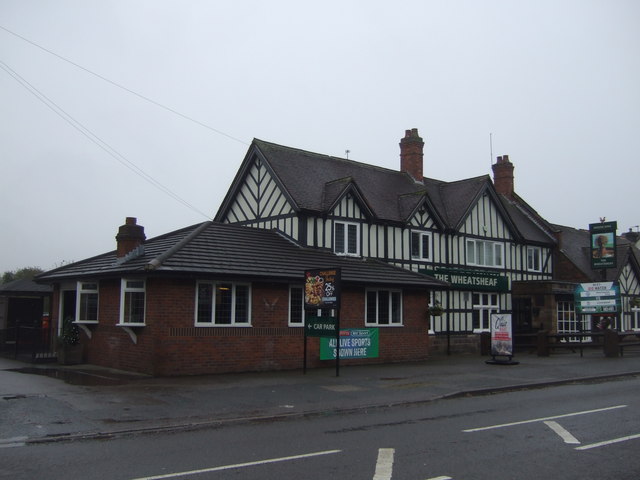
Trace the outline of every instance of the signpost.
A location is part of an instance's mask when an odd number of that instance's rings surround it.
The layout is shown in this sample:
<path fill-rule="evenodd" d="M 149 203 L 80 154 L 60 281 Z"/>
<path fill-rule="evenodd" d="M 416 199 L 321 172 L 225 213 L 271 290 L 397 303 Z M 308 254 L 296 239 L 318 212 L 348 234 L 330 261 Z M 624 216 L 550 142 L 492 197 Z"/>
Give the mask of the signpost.
<path fill-rule="evenodd" d="M 340 335 L 340 305 L 341 283 L 341 270 L 337 268 L 328 268 L 324 269 L 314 269 L 306 270 L 304 275 L 304 297 L 305 319 L 304 350 L 303 373 L 306 373 L 307 357 L 307 337 L 334 338 L 337 346 Z M 329 309 L 335 310 L 335 317 L 327 316 L 318 316 L 318 310 Z M 336 376 L 339 376 L 340 349 L 338 349 L 335 356 L 336 364 Z"/>
<path fill-rule="evenodd" d="M 574 299 L 576 311 L 581 314 L 617 314 L 620 310 L 620 293 L 619 286 L 611 282 L 601 282 L 597 283 L 585 283 L 577 285 L 574 295 Z"/>

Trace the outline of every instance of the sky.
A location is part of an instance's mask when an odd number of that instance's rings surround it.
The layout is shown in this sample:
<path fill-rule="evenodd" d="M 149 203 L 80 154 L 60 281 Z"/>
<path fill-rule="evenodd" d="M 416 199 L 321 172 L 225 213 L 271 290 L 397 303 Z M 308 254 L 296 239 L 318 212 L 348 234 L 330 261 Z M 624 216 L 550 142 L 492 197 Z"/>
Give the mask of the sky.
<path fill-rule="evenodd" d="M 424 141 L 424 175 L 446 181 L 491 174 L 496 156 L 507 154 L 515 167 L 515 191 L 549 221 L 582 229 L 604 217 L 618 222 L 618 234 L 640 225 L 638 185 L 640 174 L 640 2 L 633 0 L 421 0 L 388 1 L 368 0 L 281 1 L 111 0 L 0 0 L 0 273 L 34 265 L 46 270 L 114 250 L 117 230 L 127 217 L 136 217 L 149 238 L 214 218 L 253 138 L 397 170 L 399 166 L 399 142 L 407 129 L 417 128 Z"/>

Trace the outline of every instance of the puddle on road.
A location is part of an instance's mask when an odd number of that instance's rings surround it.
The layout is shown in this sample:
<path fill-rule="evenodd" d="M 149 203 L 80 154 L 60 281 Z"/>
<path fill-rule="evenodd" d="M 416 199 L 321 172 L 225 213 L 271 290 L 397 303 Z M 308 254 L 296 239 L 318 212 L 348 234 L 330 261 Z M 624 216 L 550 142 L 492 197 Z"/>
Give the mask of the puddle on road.
<path fill-rule="evenodd" d="M 41 375 L 62 380 L 66 383 L 74 385 L 89 386 L 106 386 L 121 385 L 127 383 L 127 379 L 116 375 L 106 374 L 80 370 L 74 370 L 51 368 L 23 367 L 25 368 L 10 369 L 6 370 L 20 373 Z"/>

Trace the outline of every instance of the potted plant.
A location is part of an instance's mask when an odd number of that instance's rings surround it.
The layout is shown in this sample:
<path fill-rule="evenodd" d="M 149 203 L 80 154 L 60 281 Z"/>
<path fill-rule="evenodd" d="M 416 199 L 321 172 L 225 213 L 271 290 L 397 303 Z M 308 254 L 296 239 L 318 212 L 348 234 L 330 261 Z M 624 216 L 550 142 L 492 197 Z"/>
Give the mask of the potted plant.
<path fill-rule="evenodd" d="M 60 335 L 58 338 L 58 344 L 57 355 L 59 364 L 69 365 L 82 363 L 83 346 L 80 343 L 80 332 L 78 326 L 73 323 L 72 317 L 68 316 L 63 321 L 62 330 Z"/>
<path fill-rule="evenodd" d="M 632 297 L 630 300 L 630 304 L 632 308 L 636 308 L 640 307 L 640 297 L 636 296 L 637 297 Z"/>
<path fill-rule="evenodd" d="M 429 305 L 428 308 L 427 314 L 430 316 L 440 316 L 442 315 L 444 310 L 440 303 L 436 301 L 433 305 Z"/>

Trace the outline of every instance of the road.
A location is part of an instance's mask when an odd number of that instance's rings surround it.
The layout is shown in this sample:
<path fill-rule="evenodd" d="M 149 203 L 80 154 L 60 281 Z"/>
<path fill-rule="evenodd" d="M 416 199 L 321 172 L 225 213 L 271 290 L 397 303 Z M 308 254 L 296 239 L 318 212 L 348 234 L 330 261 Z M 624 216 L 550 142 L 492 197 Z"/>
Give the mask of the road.
<path fill-rule="evenodd" d="M 0 449 L 0 478 L 23 479 L 162 479 L 271 479 L 464 480 L 524 480 L 545 478 L 638 480 L 640 472 L 640 378 L 583 385 L 575 385 L 446 400 L 416 405 L 275 421 L 227 425 L 194 431 L 139 435 L 102 440 L 63 442 Z"/>

